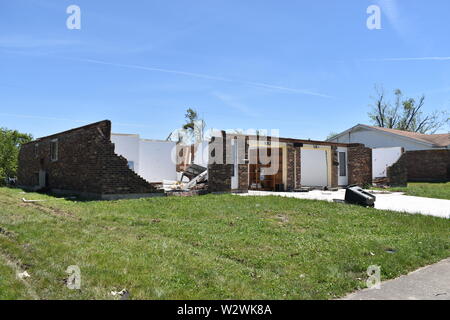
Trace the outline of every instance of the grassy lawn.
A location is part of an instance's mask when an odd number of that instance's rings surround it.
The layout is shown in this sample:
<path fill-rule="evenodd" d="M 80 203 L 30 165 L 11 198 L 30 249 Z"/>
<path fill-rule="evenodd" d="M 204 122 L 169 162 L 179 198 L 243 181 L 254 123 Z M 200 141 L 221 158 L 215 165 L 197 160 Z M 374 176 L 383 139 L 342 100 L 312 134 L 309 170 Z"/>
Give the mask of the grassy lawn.
<path fill-rule="evenodd" d="M 445 199 L 450 200 L 450 182 L 446 183 L 408 183 L 408 186 L 405 188 L 391 188 L 387 190 L 401 192 L 405 192 L 406 195 L 431 198 Z"/>
<path fill-rule="evenodd" d="M 116 299 L 109 292 L 129 289 L 131 299 L 333 299 L 365 286 L 367 268 L 371 265 L 381 265 L 382 280 L 396 277 L 450 256 L 450 220 L 364 208 L 335 203 L 273 197 L 243 197 L 231 195 L 212 195 L 188 198 L 160 198 L 106 202 L 80 202 L 61 200 L 33 193 L 22 194 L 20 190 L 0 188 L 0 299 L 24 298 L 55 299 Z M 81 290 L 69 290 L 65 284 L 67 266 L 76 265 L 81 269 Z M 17 280 L 12 264 L 32 275 L 24 281 Z M 46 199 L 51 201 L 31 204 L 21 202 L 22 197 L 29 199 Z"/>

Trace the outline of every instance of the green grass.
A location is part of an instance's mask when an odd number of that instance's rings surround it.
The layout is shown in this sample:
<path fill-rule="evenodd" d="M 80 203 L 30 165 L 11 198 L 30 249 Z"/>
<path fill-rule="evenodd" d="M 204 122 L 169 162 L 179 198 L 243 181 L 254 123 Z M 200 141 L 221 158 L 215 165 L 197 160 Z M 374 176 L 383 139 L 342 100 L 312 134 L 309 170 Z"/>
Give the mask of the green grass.
<path fill-rule="evenodd" d="M 390 188 L 387 190 L 398 192 L 403 192 L 407 195 L 421 197 L 444 199 L 450 200 L 450 182 L 445 183 L 408 183 L 407 187 L 394 188 Z"/>
<path fill-rule="evenodd" d="M 131 299 L 333 299 L 365 286 L 367 267 L 380 264 L 383 280 L 394 278 L 423 266 L 450 256 L 450 220 L 371 209 L 335 203 L 273 197 L 243 197 L 232 195 L 211 195 L 187 198 L 159 198 L 105 202 L 80 202 L 61 200 L 33 193 L 21 194 L 19 190 L 0 188 L 0 277 L 0 299 L 32 298 L 31 291 L 41 299 L 115 299 L 109 292 L 127 288 Z M 69 265 L 80 266 L 82 278 L 81 290 L 70 290 L 65 286 L 66 270 Z M 32 275 L 26 281 L 26 287 L 15 278 L 15 271 L 2 262 L 7 260 L 14 263 Z M 21 197 L 50 200 L 37 204 L 23 204 Z M 396 253 L 387 253 L 392 248 Z"/>

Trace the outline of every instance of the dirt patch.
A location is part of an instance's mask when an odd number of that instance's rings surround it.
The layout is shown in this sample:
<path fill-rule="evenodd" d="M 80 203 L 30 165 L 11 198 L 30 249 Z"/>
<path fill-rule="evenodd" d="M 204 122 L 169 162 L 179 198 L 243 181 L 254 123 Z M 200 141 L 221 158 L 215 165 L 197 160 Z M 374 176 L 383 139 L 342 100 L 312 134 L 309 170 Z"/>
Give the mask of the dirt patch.
<path fill-rule="evenodd" d="M 10 239 L 11 239 L 15 240 L 17 236 L 14 232 L 10 231 L 9 231 L 6 229 L 2 227 L 0 227 L 0 235 L 2 235 Z"/>
<path fill-rule="evenodd" d="M 287 215 L 279 214 L 274 217 L 281 223 L 279 224 L 285 224 L 289 223 L 289 219 Z"/>
<path fill-rule="evenodd" d="M 69 212 L 67 212 L 57 208 L 48 207 L 43 205 L 39 203 L 22 203 L 21 206 L 24 207 L 28 207 L 36 209 L 44 213 L 49 214 L 53 216 L 64 217 L 78 220 L 80 221 L 81 219 L 76 217 L 75 215 Z"/>
<path fill-rule="evenodd" d="M 29 265 L 20 263 L 17 259 L 14 258 L 7 254 L 0 252 L 0 261 L 3 260 L 7 266 L 11 268 L 15 273 L 18 280 L 22 282 L 25 286 L 30 297 L 35 300 L 39 300 L 40 298 L 32 287 L 30 283 L 26 280 L 28 278 L 24 277 L 19 277 L 18 275 L 22 274 L 31 266 Z"/>

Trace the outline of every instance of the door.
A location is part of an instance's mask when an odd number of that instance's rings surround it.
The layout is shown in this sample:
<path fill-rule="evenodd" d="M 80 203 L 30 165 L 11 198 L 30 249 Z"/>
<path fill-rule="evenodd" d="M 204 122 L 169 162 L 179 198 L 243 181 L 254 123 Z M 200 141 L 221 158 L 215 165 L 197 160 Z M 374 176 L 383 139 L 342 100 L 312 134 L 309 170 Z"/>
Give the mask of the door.
<path fill-rule="evenodd" d="M 327 186 L 328 182 L 327 155 L 326 150 L 316 149 L 305 149 L 301 148 L 301 185 L 304 186 L 318 187 Z"/>
<path fill-rule="evenodd" d="M 339 147 L 337 151 L 338 151 L 338 160 L 339 164 L 338 169 L 338 185 L 341 186 L 347 186 L 348 184 L 348 161 L 347 148 L 343 148 Z"/>

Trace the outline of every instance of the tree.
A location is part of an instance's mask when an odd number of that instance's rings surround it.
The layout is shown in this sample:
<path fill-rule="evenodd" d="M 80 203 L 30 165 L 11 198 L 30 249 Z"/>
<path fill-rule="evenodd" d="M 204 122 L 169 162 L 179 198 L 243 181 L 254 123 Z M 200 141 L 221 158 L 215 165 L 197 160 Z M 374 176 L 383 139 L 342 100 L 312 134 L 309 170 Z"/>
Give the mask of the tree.
<path fill-rule="evenodd" d="M 191 108 L 188 108 L 185 115 L 186 122 L 183 128 L 186 132 L 190 143 L 197 143 L 203 141 L 204 137 L 204 133 L 206 126 L 205 120 L 199 118 L 197 111 Z"/>
<path fill-rule="evenodd" d="M 190 144 L 199 142 L 203 141 L 205 137 L 205 133 L 206 123 L 204 120 L 199 118 L 197 111 L 191 108 L 187 108 L 185 115 L 185 119 L 186 121 L 182 128 L 174 130 L 168 137 L 166 140 L 176 141 L 178 143 L 182 142 L 186 144 Z"/>
<path fill-rule="evenodd" d="M 425 96 L 423 95 L 417 99 L 404 97 L 402 91 L 399 89 L 394 90 L 394 94 L 395 100 L 393 105 L 388 101 L 383 88 L 375 86 L 376 96 L 374 99 L 374 103 L 369 106 L 373 109 L 369 112 L 369 116 L 374 125 L 381 127 L 401 130 L 413 132 L 433 134 L 438 130 L 442 128 L 449 123 L 449 116 L 447 111 L 434 111 L 428 114 L 423 113 L 423 109 L 425 102 Z"/>
<path fill-rule="evenodd" d="M 10 177 L 15 177 L 17 172 L 18 162 L 18 157 L 20 146 L 28 142 L 32 141 L 33 137 L 29 134 L 21 133 L 15 130 L 9 130 L 5 128 L 0 128 L 0 184 L 5 183 L 5 178 Z"/>
<path fill-rule="evenodd" d="M 336 132 L 330 132 L 326 138 L 326 140 L 330 139 L 339 134 Z"/>

